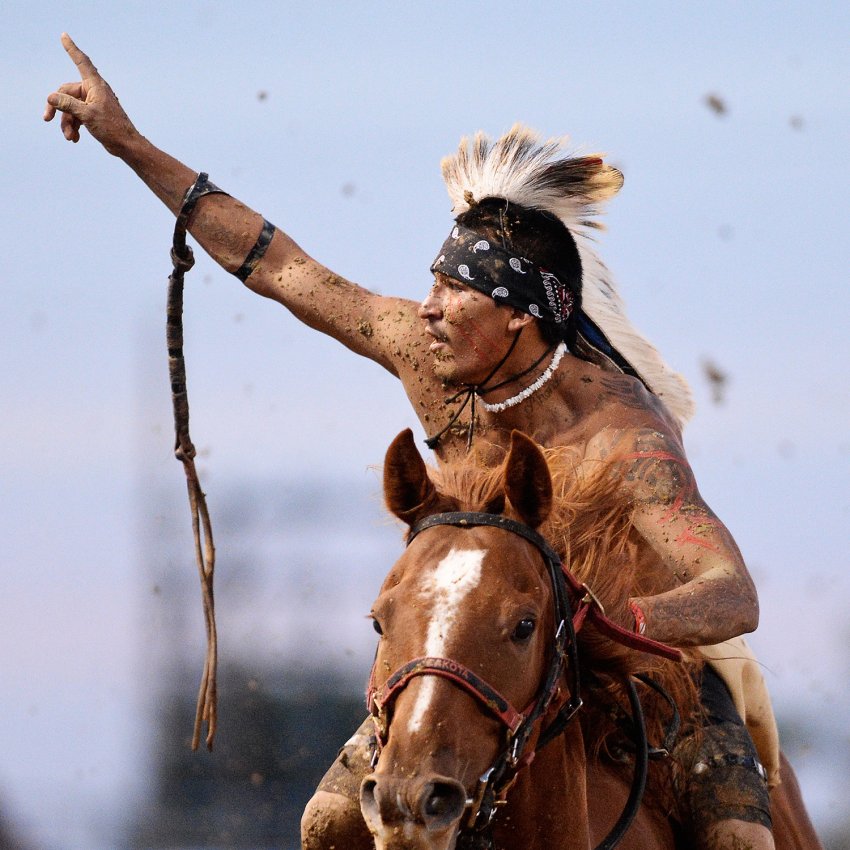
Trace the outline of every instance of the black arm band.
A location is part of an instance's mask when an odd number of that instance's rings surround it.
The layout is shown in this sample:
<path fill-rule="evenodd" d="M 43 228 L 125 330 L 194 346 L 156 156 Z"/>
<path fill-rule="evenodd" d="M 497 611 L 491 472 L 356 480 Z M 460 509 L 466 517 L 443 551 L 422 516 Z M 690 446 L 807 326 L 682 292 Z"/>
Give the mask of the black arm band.
<path fill-rule="evenodd" d="M 254 270 L 263 257 L 274 235 L 276 229 L 274 225 L 268 221 L 264 219 L 262 230 L 255 244 L 240 267 L 233 273 L 238 279 L 244 283 Z"/>
<path fill-rule="evenodd" d="M 189 188 L 184 196 L 180 210 L 177 216 L 176 226 L 180 227 L 185 231 L 190 216 L 201 197 L 210 194 L 228 194 L 208 180 L 207 173 L 200 172 L 194 184 Z"/>

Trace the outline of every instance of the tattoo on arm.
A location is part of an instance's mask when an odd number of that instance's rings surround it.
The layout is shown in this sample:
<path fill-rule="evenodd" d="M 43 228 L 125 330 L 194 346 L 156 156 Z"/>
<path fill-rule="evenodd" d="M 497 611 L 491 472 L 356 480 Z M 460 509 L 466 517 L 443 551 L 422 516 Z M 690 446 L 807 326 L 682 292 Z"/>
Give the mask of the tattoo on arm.
<path fill-rule="evenodd" d="M 649 431 L 640 433 L 635 441 L 634 450 L 626 454 L 623 459 L 626 464 L 623 478 L 628 483 L 637 504 L 656 514 L 658 526 L 673 526 L 676 532 L 675 543 L 679 545 L 692 544 L 717 553 L 730 546 L 737 552 L 729 532 L 700 496 L 693 473 L 682 452 L 660 433 Z"/>

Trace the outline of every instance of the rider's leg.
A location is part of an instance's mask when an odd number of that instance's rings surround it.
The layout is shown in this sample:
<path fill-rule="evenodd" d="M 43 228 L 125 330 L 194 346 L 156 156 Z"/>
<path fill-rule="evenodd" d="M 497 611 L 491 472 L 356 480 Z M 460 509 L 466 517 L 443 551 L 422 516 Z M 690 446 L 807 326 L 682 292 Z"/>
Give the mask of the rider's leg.
<path fill-rule="evenodd" d="M 370 717 L 343 747 L 334 763 L 325 775 L 316 792 L 307 805 L 301 820 L 302 850 L 369 850 L 375 846 L 366 826 L 360 809 L 359 794 L 361 781 L 370 771 L 373 731 L 373 725 Z"/>
<path fill-rule="evenodd" d="M 727 819 L 716 823 L 709 827 L 705 835 L 699 837 L 696 846 L 702 850 L 771 850 L 775 847 L 772 832 L 763 825 L 746 821 L 731 819 Z"/>
<path fill-rule="evenodd" d="M 759 761 L 757 752 L 724 684 L 714 671 L 707 666 L 703 672 L 701 688 L 701 700 L 706 713 L 706 725 L 698 732 L 695 748 L 685 763 L 684 794 L 692 844 L 699 850 L 773 850 L 774 844 L 771 828 L 770 800 L 765 771 Z"/>

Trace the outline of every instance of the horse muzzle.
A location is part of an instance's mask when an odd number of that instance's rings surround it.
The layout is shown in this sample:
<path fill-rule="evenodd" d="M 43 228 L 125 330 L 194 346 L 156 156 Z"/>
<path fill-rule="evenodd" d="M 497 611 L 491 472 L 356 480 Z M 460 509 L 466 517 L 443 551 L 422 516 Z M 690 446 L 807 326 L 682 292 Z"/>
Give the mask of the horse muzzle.
<path fill-rule="evenodd" d="M 363 780 L 360 791 L 361 810 L 367 825 L 374 836 L 378 850 L 446 850 L 454 845 L 454 840 L 467 804 L 467 795 L 464 786 L 457 780 L 436 774 L 407 778 L 399 778 L 393 775 L 373 773 Z"/>

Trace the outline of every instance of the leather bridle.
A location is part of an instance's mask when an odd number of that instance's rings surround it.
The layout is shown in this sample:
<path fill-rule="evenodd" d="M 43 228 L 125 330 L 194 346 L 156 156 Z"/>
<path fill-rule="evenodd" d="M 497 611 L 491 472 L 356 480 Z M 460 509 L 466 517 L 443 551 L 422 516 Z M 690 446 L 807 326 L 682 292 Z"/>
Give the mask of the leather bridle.
<path fill-rule="evenodd" d="M 375 725 L 376 743 L 372 764 L 374 768 L 388 737 L 392 705 L 403 688 L 416 676 L 435 675 L 448 679 L 469 693 L 491 714 L 501 721 L 507 729 L 506 743 L 491 767 L 481 776 L 476 790 L 468 801 L 458 847 L 489 847 L 489 827 L 499 806 L 504 804 L 509 790 L 521 769 L 531 763 L 536 752 L 560 734 L 582 706 L 580 670 L 576 634 L 588 622 L 614 640 L 633 648 L 675 660 L 682 660 L 679 650 L 626 630 L 611 621 L 590 589 L 570 572 L 546 540 L 537 532 L 525 524 L 501 515 L 477 512 L 448 512 L 429 516 L 413 526 L 408 535 L 408 544 L 425 530 L 441 525 L 460 527 L 488 526 L 502 529 L 525 539 L 535 546 L 543 558 L 552 585 L 555 624 L 551 658 L 536 695 L 528 707 L 519 711 L 496 689 L 460 662 L 442 657 L 422 657 L 411 660 L 390 675 L 383 685 L 377 686 L 373 667 L 367 692 L 367 704 Z M 628 679 L 626 686 L 632 710 L 638 756 L 632 790 L 625 810 L 615 826 L 597 850 L 610 850 L 622 837 L 637 811 L 645 782 L 647 745 L 642 713 L 633 683 Z M 566 674 L 570 686 L 565 693 L 561 683 Z M 544 727 L 544 718 L 553 717 Z"/>

